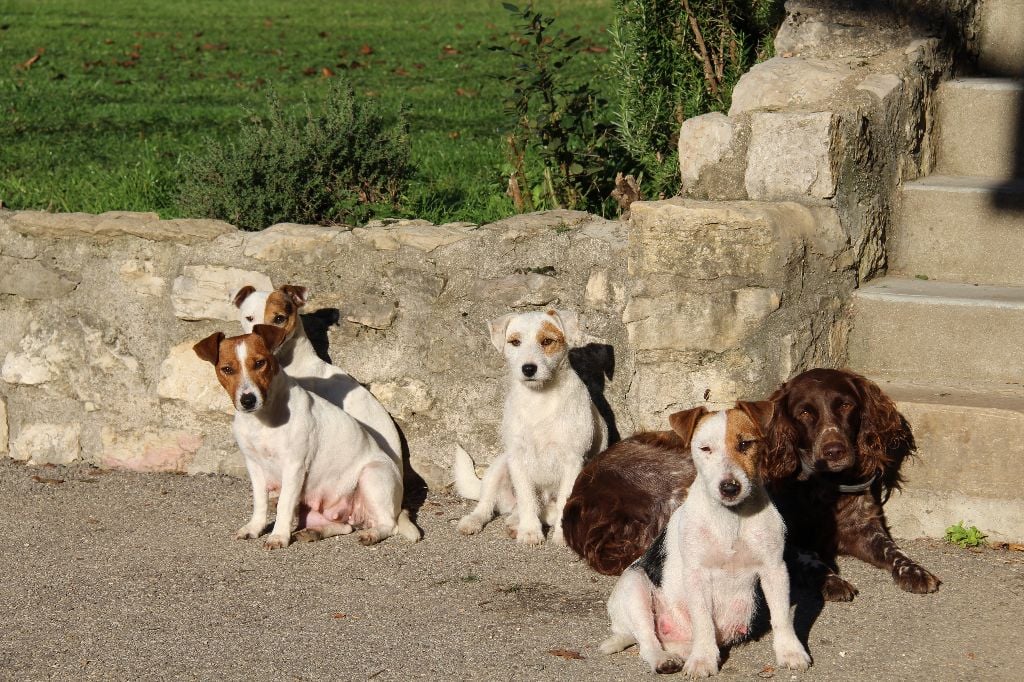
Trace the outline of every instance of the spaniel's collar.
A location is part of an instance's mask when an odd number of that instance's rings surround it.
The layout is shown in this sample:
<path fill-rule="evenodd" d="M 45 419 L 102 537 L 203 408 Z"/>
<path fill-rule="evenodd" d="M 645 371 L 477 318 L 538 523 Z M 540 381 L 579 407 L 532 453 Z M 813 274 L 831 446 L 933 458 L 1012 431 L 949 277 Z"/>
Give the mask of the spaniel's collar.
<path fill-rule="evenodd" d="M 850 493 L 858 493 L 866 491 L 872 486 L 878 476 L 877 472 L 865 481 L 855 484 L 837 484 L 837 490 L 841 493 L 847 494 Z M 803 475 L 805 479 L 815 476 L 820 473 L 808 466 L 801 456 L 800 461 Z"/>

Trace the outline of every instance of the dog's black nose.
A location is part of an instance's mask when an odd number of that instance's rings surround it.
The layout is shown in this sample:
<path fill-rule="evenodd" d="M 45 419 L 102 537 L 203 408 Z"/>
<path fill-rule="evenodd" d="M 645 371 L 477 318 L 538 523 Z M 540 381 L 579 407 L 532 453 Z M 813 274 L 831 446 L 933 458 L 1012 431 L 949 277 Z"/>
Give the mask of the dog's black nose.
<path fill-rule="evenodd" d="M 256 395 L 252 393 L 245 393 L 239 398 L 239 402 L 242 407 L 246 409 L 252 409 L 256 405 L 257 399 Z"/>
<path fill-rule="evenodd" d="M 722 495 L 727 498 L 733 498 L 740 492 L 742 485 L 734 479 L 726 479 L 721 482 L 719 488 Z"/>
<path fill-rule="evenodd" d="M 532 377 L 536 374 L 537 368 L 536 364 L 529 363 L 522 365 L 521 369 L 524 376 L 528 377 Z"/>

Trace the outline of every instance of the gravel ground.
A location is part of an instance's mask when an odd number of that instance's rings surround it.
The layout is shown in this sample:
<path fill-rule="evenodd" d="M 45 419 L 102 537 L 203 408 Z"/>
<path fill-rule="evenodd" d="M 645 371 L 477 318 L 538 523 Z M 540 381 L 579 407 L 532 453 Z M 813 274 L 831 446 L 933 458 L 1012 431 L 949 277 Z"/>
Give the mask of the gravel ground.
<path fill-rule="evenodd" d="M 602 658 L 594 650 L 608 628 L 604 604 L 614 580 L 592 572 L 564 547 L 521 548 L 504 536 L 502 523 L 492 524 L 479 538 L 461 538 L 453 524 L 469 507 L 447 493 L 430 493 L 417 517 L 426 537 L 415 546 L 396 538 L 366 549 L 349 536 L 267 552 L 258 541 L 232 541 L 231 533 L 249 517 L 249 483 L 229 478 L 99 472 L 88 468 L 29 468 L 2 458 L 0 468 L 0 679 L 335 679 L 626 680 L 649 675 L 634 650 Z M 1024 668 L 1024 554 L 990 549 L 972 552 L 925 540 L 903 543 L 909 553 L 946 581 L 937 595 L 920 596 L 901 593 L 884 573 L 850 560 L 841 566 L 862 591 L 852 604 L 823 604 L 796 590 L 798 632 L 807 640 L 815 664 L 806 674 L 772 670 L 770 637 L 732 648 L 724 662 L 721 678 L 823 680 L 884 679 L 1021 679 Z"/>

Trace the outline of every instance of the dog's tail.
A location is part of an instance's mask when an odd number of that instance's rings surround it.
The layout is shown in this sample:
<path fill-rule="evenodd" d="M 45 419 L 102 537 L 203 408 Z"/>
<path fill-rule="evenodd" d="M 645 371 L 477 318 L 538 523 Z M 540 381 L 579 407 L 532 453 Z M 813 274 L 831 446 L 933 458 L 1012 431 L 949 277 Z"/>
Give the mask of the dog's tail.
<path fill-rule="evenodd" d="M 456 492 L 463 498 L 473 500 L 479 500 L 481 492 L 482 480 L 476 475 L 474 462 L 470 456 L 460 445 L 456 444 L 452 468 Z"/>
<path fill-rule="evenodd" d="M 421 538 L 421 533 L 418 527 L 411 521 L 408 510 L 402 509 L 396 520 L 396 531 L 407 540 L 411 542 L 418 542 Z"/>

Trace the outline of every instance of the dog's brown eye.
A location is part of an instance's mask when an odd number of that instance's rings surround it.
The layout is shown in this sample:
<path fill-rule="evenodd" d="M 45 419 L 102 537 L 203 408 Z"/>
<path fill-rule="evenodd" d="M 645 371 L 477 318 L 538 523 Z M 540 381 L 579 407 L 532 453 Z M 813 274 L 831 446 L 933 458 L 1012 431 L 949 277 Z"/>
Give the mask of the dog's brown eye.
<path fill-rule="evenodd" d="M 554 341 L 554 339 L 550 338 L 545 338 L 541 340 L 540 344 L 542 347 L 546 347 L 551 345 Z"/>
<path fill-rule="evenodd" d="M 254 367 L 255 369 L 259 369 L 263 368 L 266 364 L 266 360 L 264 359 L 259 359 L 254 362 Z"/>
<path fill-rule="evenodd" d="M 709 446 L 702 446 L 698 449 L 702 452 L 706 453 L 710 453 L 711 451 L 711 447 Z"/>
<path fill-rule="evenodd" d="M 253 322 L 254 318 L 253 316 L 246 316 L 245 320 L 246 319 L 249 322 Z"/>
<path fill-rule="evenodd" d="M 234 373 L 234 371 L 233 367 L 229 366 L 222 366 L 220 371 L 224 374 L 229 375 Z"/>
<path fill-rule="evenodd" d="M 848 402 L 844 402 L 840 404 L 840 409 L 844 411 L 849 411 L 853 409 L 853 404 Z"/>
<path fill-rule="evenodd" d="M 740 440 L 737 447 L 740 452 L 744 452 L 748 450 L 752 446 L 755 441 L 751 440 Z"/>
<path fill-rule="evenodd" d="M 515 347 L 519 347 L 521 345 L 521 341 L 517 338 L 513 338 L 508 341 L 509 344 Z"/>
<path fill-rule="evenodd" d="M 285 321 L 286 317 L 282 315 L 278 314 L 273 319 L 273 323 L 278 325 L 283 323 Z"/>

